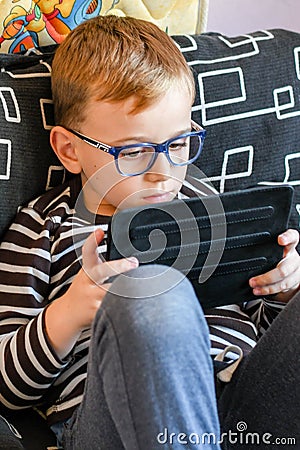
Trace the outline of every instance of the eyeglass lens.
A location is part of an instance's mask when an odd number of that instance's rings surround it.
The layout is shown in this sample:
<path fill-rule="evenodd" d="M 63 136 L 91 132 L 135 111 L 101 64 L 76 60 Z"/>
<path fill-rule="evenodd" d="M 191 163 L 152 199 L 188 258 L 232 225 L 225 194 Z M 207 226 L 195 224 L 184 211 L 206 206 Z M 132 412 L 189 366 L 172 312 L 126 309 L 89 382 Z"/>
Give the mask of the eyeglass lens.
<path fill-rule="evenodd" d="M 128 175 L 142 173 L 146 171 L 151 165 L 155 157 L 155 148 L 151 146 L 137 146 L 122 150 L 118 156 L 118 160 L 119 170 L 123 173 Z M 201 140 L 200 136 L 190 136 L 171 141 L 170 142 L 168 148 L 168 153 L 170 162 L 175 165 L 184 165 L 189 163 L 199 151 L 201 144 Z"/>

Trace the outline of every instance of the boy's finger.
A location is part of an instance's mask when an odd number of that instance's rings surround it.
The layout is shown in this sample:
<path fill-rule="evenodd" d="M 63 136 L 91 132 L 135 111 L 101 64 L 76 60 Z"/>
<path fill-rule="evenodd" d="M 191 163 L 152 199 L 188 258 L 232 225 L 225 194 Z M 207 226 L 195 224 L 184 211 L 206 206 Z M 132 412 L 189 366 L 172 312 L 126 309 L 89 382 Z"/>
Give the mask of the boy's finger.
<path fill-rule="evenodd" d="M 83 246 L 82 251 L 82 261 L 84 269 L 88 272 L 92 270 L 94 266 L 95 266 L 102 262 L 99 256 L 98 250 L 98 246 L 103 239 L 104 233 L 102 229 L 98 229 L 90 235 L 86 240 Z"/>
<path fill-rule="evenodd" d="M 288 230 L 278 236 L 278 244 L 285 247 L 283 257 L 286 257 L 289 253 L 291 251 L 295 249 L 299 242 L 299 233 L 297 230 L 293 229 L 288 229 Z"/>
<path fill-rule="evenodd" d="M 293 289 L 297 289 L 299 286 L 299 271 L 291 274 L 285 279 L 277 282 L 270 285 L 268 285 L 258 288 L 253 289 L 253 293 L 256 295 L 268 295 L 282 293 L 287 292 Z"/>
<path fill-rule="evenodd" d="M 249 283 L 252 288 L 259 288 L 266 287 L 275 283 L 279 282 L 297 270 L 299 266 L 299 256 L 295 249 L 295 248 L 299 242 L 299 234 L 297 230 L 289 229 L 278 236 L 278 245 L 284 246 L 283 253 L 283 258 L 274 269 L 268 272 L 250 279 Z"/>
<path fill-rule="evenodd" d="M 98 229 L 89 236 L 83 246 L 82 253 L 83 269 L 92 281 L 96 284 L 101 285 L 109 278 L 138 267 L 139 263 L 136 258 L 130 258 L 104 262 L 99 258 L 98 247 L 104 236 L 104 230 Z"/>
<path fill-rule="evenodd" d="M 254 277 L 249 280 L 250 285 L 252 288 L 270 285 L 279 281 L 285 278 L 299 269 L 299 256 L 296 252 L 294 258 L 292 254 L 282 259 L 275 268 L 261 275 Z"/>
<path fill-rule="evenodd" d="M 266 273 L 250 279 L 249 283 L 252 288 L 256 288 L 255 294 L 259 295 L 263 293 L 264 295 L 267 288 L 272 287 L 280 285 L 282 289 L 285 289 L 283 285 L 288 283 L 289 285 L 291 279 L 295 279 L 294 284 L 300 280 L 300 273 L 299 256 L 294 258 L 291 254 L 290 256 L 281 260 L 279 264 L 275 268 L 270 271 Z M 259 289 L 263 289 L 265 292 L 259 292 Z M 289 286 L 285 288 L 289 288 Z"/>
<path fill-rule="evenodd" d="M 88 274 L 90 278 L 95 282 L 93 283 L 100 285 L 110 278 L 138 267 L 139 261 L 133 257 L 131 258 L 116 260 L 105 262 L 94 267 Z"/>

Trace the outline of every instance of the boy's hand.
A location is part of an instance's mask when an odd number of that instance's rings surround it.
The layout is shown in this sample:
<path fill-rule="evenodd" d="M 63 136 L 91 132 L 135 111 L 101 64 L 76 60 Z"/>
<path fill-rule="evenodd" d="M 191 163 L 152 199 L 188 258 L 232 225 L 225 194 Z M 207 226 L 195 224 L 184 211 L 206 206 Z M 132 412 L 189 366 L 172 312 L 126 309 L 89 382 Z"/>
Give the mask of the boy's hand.
<path fill-rule="evenodd" d="M 76 342 L 82 330 L 91 326 L 93 320 L 110 285 L 104 284 L 107 279 L 111 277 L 130 270 L 138 266 L 138 260 L 134 258 L 116 260 L 107 262 L 103 262 L 99 257 L 98 250 L 98 245 L 102 240 L 104 235 L 103 230 L 99 229 L 88 237 L 82 249 L 82 255 L 83 265 L 65 294 L 50 304 L 46 311 L 46 330 L 50 341 L 58 356 L 63 359 L 69 353 Z"/>
<path fill-rule="evenodd" d="M 278 236 L 278 244 L 284 247 L 282 260 L 277 264 L 276 268 L 262 275 L 251 278 L 249 282 L 254 294 L 259 296 L 274 295 L 274 300 L 284 302 L 288 302 L 299 289 L 300 283 L 300 256 L 297 251 L 296 248 L 299 242 L 299 232 L 291 228 Z"/>
<path fill-rule="evenodd" d="M 98 247 L 104 236 L 104 232 L 100 229 L 98 229 L 88 237 L 82 249 L 82 268 L 74 279 L 69 289 L 66 294 L 70 300 L 70 315 L 77 324 L 78 328 L 84 329 L 90 326 L 103 299 L 110 285 L 109 283 L 104 284 L 109 278 L 130 270 L 138 266 L 138 260 L 135 258 L 123 259 L 106 262 L 104 262 L 99 258 Z"/>

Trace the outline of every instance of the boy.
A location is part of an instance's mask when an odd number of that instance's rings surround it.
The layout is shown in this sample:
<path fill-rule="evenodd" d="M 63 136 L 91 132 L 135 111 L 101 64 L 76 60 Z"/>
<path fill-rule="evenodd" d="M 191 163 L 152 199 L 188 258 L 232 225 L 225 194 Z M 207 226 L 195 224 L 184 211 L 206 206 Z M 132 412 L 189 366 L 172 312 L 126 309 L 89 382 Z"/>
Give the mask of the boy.
<path fill-rule="evenodd" d="M 139 268 L 135 258 L 102 263 L 99 254 L 105 253 L 105 232 L 110 218 L 117 209 L 172 200 L 178 195 L 184 180 L 187 166 L 199 155 L 203 142 L 203 130 L 191 121 L 191 107 L 195 95 L 192 75 L 181 54 L 170 38 L 152 24 L 128 18 L 98 17 L 78 26 L 60 46 L 53 61 L 52 87 L 57 126 L 51 130 L 51 145 L 68 171 L 78 175 L 62 186 L 54 189 L 20 210 L 1 247 L 1 351 L 4 364 L 1 368 L 0 399 L 5 407 L 17 409 L 36 405 L 45 412 L 48 422 L 66 449 L 154 449 L 166 445 L 176 449 L 183 445 L 193 446 L 193 439 L 211 432 L 216 438 L 205 447 L 218 449 L 219 428 L 211 356 L 230 352 L 223 365 L 233 373 L 232 361 L 240 362 L 239 353 L 250 354 L 241 363 L 228 387 L 223 388 L 219 403 L 222 429 L 227 430 L 242 419 L 252 426 L 258 426 L 251 407 L 259 408 L 263 427 L 256 431 L 282 430 L 293 433 L 296 429 L 293 420 L 298 415 L 292 407 L 296 397 L 282 399 L 299 380 L 294 354 L 299 351 L 299 337 L 295 319 L 300 316 L 297 295 L 279 316 L 256 346 L 257 331 L 249 316 L 237 305 L 207 312 L 209 331 L 198 301 L 188 280 L 178 281 L 180 277 L 176 270 L 150 265 Z M 298 290 L 300 281 L 297 231 L 289 230 L 277 238 L 284 251 L 284 258 L 273 271 L 249 280 L 256 295 L 276 294 L 281 302 L 288 302 Z M 284 365 L 272 375 L 272 392 L 279 400 L 279 408 L 289 425 L 282 426 L 279 420 L 270 419 L 271 406 L 262 395 L 269 385 L 259 371 L 270 354 L 269 367 L 276 361 L 273 345 L 281 332 L 287 331 L 279 346 L 286 346 L 289 331 L 295 329 L 291 351 L 286 351 L 284 362 L 292 377 L 283 385 Z M 259 316 L 258 325 L 264 327 L 283 307 L 283 303 L 260 301 L 250 305 L 252 317 Z M 261 382 L 254 385 L 254 404 L 249 395 L 235 403 L 235 396 L 253 387 L 256 370 Z M 189 151 L 191 139 L 199 144 L 193 157 Z M 122 274 L 111 285 L 105 282 L 116 273 Z"/>

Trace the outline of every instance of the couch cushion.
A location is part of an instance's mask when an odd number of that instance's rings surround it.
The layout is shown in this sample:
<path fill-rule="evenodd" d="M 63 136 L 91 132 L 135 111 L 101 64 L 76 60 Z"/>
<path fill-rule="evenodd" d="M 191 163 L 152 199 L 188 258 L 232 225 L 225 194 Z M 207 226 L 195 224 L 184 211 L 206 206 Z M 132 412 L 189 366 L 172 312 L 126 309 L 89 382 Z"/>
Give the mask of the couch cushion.
<path fill-rule="evenodd" d="M 46 48 L 43 56 L 34 54 L 28 56 L 7 54 L 0 54 L 0 186 L 1 198 L 0 231 L 4 230 L 14 217 L 17 206 L 40 194 L 49 188 L 62 182 L 64 177 L 64 171 L 50 147 L 49 142 L 49 131 L 53 123 L 53 110 L 51 96 L 50 80 L 51 62 L 53 54 L 53 48 Z"/>
<path fill-rule="evenodd" d="M 175 36 L 174 38 L 194 72 L 197 92 L 193 112 L 193 118 L 207 129 L 207 135 L 203 151 L 198 162 L 199 167 L 220 192 L 228 191 L 260 185 L 278 185 L 289 183 L 295 187 L 295 197 L 290 226 L 299 228 L 300 199 L 300 34 L 284 30 L 269 30 L 231 38 L 214 33 L 210 33 L 196 36 Z"/>

